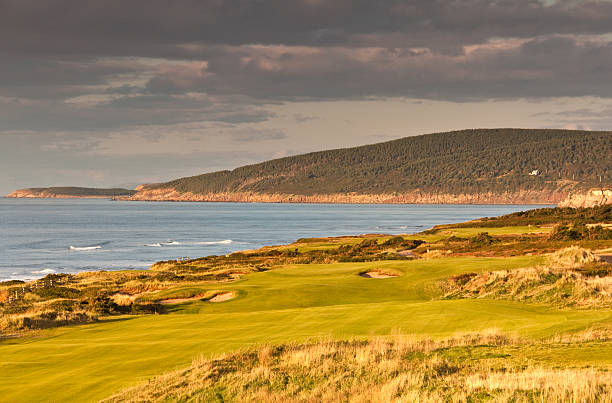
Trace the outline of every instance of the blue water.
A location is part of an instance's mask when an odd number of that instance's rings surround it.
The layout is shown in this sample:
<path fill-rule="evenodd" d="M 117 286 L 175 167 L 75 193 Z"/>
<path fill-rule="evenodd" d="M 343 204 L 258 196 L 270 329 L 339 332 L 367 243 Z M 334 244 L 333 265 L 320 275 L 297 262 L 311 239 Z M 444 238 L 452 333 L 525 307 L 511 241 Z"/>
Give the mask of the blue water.
<path fill-rule="evenodd" d="M 484 216 L 494 216 L 537 207 L 522 205 L 377 205 L 194 203 L 142 202 L 126 202 L 105 200 L 69 199 L 0 199 L 0 280 L 37 278 L 53 272 L 73 273 L 86 270 L 145 268 L 156 261 L 187 257 L 198 257 L 291 242 L 302 237 L 349 235 L 368 233 L 385 233 L 394 234 L 418 232 L 438 224 L 460 222 Z"/>

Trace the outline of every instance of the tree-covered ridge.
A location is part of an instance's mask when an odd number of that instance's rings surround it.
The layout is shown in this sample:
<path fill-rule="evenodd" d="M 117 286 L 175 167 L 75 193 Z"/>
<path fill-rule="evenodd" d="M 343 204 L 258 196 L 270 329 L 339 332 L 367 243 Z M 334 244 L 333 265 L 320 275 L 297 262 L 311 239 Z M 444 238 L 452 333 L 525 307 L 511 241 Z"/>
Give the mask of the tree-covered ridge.
<path fill-rule="evenodd" d="M 78 197 L 89 196 L 111 197 L 116 196 L 132 196 L 136 191 L 122 188 L 96 188 L 74 187 L 48 187 L 46 188 L 34 188 L 22 189 L 25 191 L 29 191 L 32 193 Z"/>
<path fill-rule="evenodd" d="M 311 195 L 340 193 L 383 194 L 402 193 L 416 191 L 454 194 L 492 192 L 500 193 L 524 190 L 571 190 L 612 184 L 612 132 L 600 132 L 542 129 L 474 129 L 409 137 L 387 142 L 351 148 L 331 150 L 272 160 L 257 164 L 175 180 L 167 183 L 148 185 L 144 189 L 173 188 L 180 192 L 200 194 L 231 192 L 249 192 Z"/>

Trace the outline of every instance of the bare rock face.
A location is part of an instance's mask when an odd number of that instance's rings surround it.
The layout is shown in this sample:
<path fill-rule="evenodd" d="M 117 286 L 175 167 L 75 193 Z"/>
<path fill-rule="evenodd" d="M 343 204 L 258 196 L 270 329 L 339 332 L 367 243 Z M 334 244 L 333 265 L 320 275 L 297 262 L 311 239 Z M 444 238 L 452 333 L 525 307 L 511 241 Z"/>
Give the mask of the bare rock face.
<path fill-rule="evenodd" d="M 369 204 L 556 204 L 567 197 L 567 193 L 558 191 L 525 191 L 498 193 L 493 192 L 472 194 L 462 194 L 430 193 L 417 191 L 399 194 L 367 194 L 345 193 L 303 195 L 296 194 L 240 192 L 231 192 L 200 194 L 188 192 L 180 192 L 173 188 L 149 188 L 145 186 L 137 188 L 137 194 L 124 199 L 130 200 L 165 201 L 197 201 L 220 202 L 256 202 L 279 203 L 346 203 Z"/>
<path fill-rule="evenodd" d="M 591 207 L 608 204 L 612 204 L 612 189 L 608 188 L 595 188 L 581 193 L 574 193 L 569 195 L 567 199 L 559 203 L 559 207 Z"/>

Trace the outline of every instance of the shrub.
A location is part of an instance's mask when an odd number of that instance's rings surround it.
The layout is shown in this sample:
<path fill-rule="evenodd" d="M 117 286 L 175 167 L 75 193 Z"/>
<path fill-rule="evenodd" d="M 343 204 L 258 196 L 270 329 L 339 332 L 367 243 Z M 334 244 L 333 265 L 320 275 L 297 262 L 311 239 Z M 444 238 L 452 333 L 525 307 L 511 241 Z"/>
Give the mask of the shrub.
<path fill-rule="evenodd" d="M 392 246 L 401 244 L 406 240 L 402 237 L 400 236 L 396 236 L 387 240 L 382 244 L 385 246 Z"/>
<path fill-rule="evenodd" d="M 32 292 L 44 299 L 62 298 L 66 298 L 70 299 L 74 298 L 78 298 L 81 294 L 79 290 L 72 288 L 58 286 L 60 287 L 47 287 L 39 288 L 32 290 Z"/>
<path fill-rule="evenodd" d="M 473 237 L 470 238 L 469 241 L 472 246 L 487 246 L 492 244 L 498 241 L 498 240 L 490 235 L 486 232 L 482 232 L 477 235 Z"/>
<path fill-rule="evenodd" d="M 0 282 L 0 286 L 9 286 L 25 284 L 25 282 L 21 280 L 10 280 L 6 281 Z"/>

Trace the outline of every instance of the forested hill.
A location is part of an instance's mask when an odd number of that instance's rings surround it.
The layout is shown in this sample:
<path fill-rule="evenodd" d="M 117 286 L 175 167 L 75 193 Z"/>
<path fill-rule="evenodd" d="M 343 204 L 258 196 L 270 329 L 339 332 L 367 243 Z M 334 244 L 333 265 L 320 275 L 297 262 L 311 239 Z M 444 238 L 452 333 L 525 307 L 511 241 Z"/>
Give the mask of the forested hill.
<path fill-rule="evenodd" d="M 6 197 L 23 198 L 97 198 L 120 197 L 128 197 L 133 195 L 136 191 L 120 188 L 107 188 L 109 189 L 99 188 L 71 187 L 49 187 L 45 188 L 28 188 L 16 190 Z"/>
<path fill-rule="evenodd" d="M 480 194 L 509 195 L 530 194 L 536 198 L 564 198 L 571 191 L 612 184 L 612 132 L 597 132 L 541 129 L 476 129 L 423 135 L 358 147 L 317 152 L 267 161 L 234 169 L 178 179 L 167 183 L 140 186 L 135 199 L 213 200 L 264 201 L 265 197 L 256 195 L 278 195 L 270 201 L 333 201 L 338 198 L 343 201 L 359 201 L 355 195 L 389 195 L 397 197 L 390 202 L 412 201 L 409 197 L 402 199 L 402 195 L 476 195 Z M 556 202 L 559 200 L 531 200 L 535 202 Z M 283 195 L 294 195 L 285 200 Z M 319 200 L 319 195 L 328 195 Z"/>

